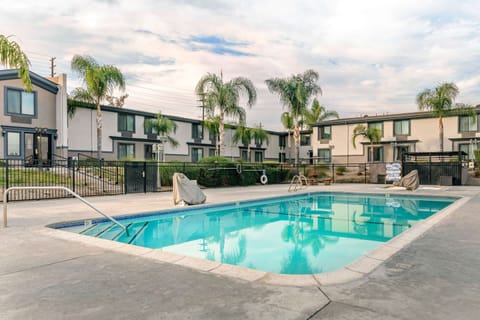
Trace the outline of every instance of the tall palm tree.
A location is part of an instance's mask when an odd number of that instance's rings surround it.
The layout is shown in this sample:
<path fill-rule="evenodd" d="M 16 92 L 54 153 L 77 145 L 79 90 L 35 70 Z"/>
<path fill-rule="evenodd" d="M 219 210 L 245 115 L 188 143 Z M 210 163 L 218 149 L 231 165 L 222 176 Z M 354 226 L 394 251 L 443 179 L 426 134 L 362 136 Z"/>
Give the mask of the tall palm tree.
<path fill-rule="evenodd" d="M 24 86 L 26 91 L 29 92 L 32 90 L 32 86 L 29 72 L 30 62 L 26 54 L 22 50 L 17 42 L 10 40 L 10 36 L 0 35 L 0 63 L 5 66 L 11 68 L 18 68 L 18 74 Z"/>
<path fill-rule="evenodd" d="M 311 124 L 320 122 L 325 120 L 329 118 L 339 118 L 337 111 L 332 111 L 326 110 L 326 108 L 319 103 L 318 99 L 315 98 L 312 103 L 311 109 L 305 109 L 303 116 L 303 123 L 308 129 L 312 129 Z"/>
<path fill-rule="evenodd" d="M 219 156 L 219 132 L 220 120 L 219 116 L 209 116 L 208 118 L 203 121 L 203 123 L 204 127 L 208 129 L 209 133 L 213 135 L 215 139 L 215 156 Z"/>
<path fill-rule="evenodd" d="M 287 146 L 289 150 L 289 157 L 288 159 L 290 163 L 291 159 L 291 135 L 293 131 L 294 127 L 294 121 L 292 115 L 287 111 L 286 111 L 282 113 L 281 117 L 281 121 L 284 127 L 287 131 Z"/>
<path fill-rule="evenodd" d="M 353 131 L 352 142 L 352 143 L 355 149 L 356 147 L 356 139 L 359 135 L 367 139 L 370 143 L 370 158 L 373 163 L 373 148 L 374 144 L 378 144 L 380 142 L 382 134 L 380 130 L 377 128 L 370 127 L 372 128 L 370 128 L 362 124 L 360 124 L 355 127 Z"/>
<path fill-rule="evenodd" d="M 444 152 L 444 131 L 443 118 L 448 116 L 461 114 L 470 115 L 475 122 L 475 110 L 471 107 L 463 104 L 458 104 L 454 102 L 457 95 L 458 95 L 459 91 L 458 87 L 453 83 L 443 83 L 433 89 L 427 89 L 419 93 L 415 99 L 420 110 L 424 110 L 431 111 L 434 116 L 439 118 L 438 127 L 439 125 L 439 141 L 440 151 Z"/>
<path fill-rule="evenodd" d="M 163 116 L 160 111 L 155 119 L 147 119 L 144 123 L 145 128 L 150 129 L 154 132 L 162 137 L 165 137 L 167 142 L 174 147 L 178 146 L 178 141 L 171 137 L 170 134 L 175 133 L 177 128 L 177 124 L 172 120 Z"/>
<path fill-rule="evenodd" d="M 200 79 L 196 86 L 195 92 L 202 100 L 206 109 L 210 116 L 219 115 L 219 153 L 221 156 L 224 145 L 224 125 L 225 117 L 230 117 L 239 120 L 240 125 L 244 125 L 246 113 L 244 108 L 239 105 L 241 93 L 245 93 L 247 98 L 247 105 L 251 108 L 256 101 L 256 91 L 252 82 L 246 78 L 238 77 L 233 79 L 228 82 L 224 82 L 222 72 L 219 76 L 215 74 L 208 73 Z"/>
<path fill-rule="evenodd" d="M 102 159 L 102 122 L 101 102 L 108 96 L 112 95 L 112 92 L 117 88 L 123 91 L 125 88 L 125 81 L 123 75 L 119 69 L 112 65 L 99 65 L 92 56 L 84 55 L 86 56 L 75 55 L 72 59 L 71 64 L 71 68 L 80 75 L 86 87 L 87 88 L 77 88 L 72 92 L 72 96 L 74 99 L 90 103 L 96 105 L 97 144 L 97 158 Z"/>
<path fill-rule="evenodd" d="M 299 124 L 310 100 L 314 96 L 321 93 L 321 88 L 317 83 L 319 76 L 317 72 L 313 70 L 308 70 L 303 73 L 286 78 L 277 78 L 267 79 L 266 82 L 270 92 L 278 94 L 283 105 L 287 107 L 289 112 L 293 118 L 294 124 L 294 140 L 296 149 L 295 158 L 297 173 L 299 172 L 300 139 L 300 128 Z"/>

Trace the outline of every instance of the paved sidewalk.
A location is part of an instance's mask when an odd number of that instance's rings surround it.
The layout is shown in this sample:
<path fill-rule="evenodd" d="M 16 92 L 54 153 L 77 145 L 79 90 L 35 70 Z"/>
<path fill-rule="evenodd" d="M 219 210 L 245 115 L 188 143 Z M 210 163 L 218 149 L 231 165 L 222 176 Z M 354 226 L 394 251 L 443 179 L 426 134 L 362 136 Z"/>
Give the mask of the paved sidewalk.
<path fill-rule="evenodd" d="M 0 319 L 245 319 L 477 319 L 480 302 L 480 211 L 480 187 L 443 187 L 421 190 L 415 193 L 468 196 L 473 198 L 447 218 L 363 279 L 347 284 L 324 287 L 294 287 L 276 286 L 230 278 L 101 248 L 97 246 L 54 238 L 42 232 L 46 224 L 97 216 L 93 211 L 75 199 L 16 202 L 8 204 L 9 228 L 0 230 Z M 89 198 L 99 208 L 113 215 L 173 208 L 172 195 L 168 193 Z M 205 189 L 209 203 L 213 203 L 286 194 L 286 185 L 235 188 Z M 374 185 L 335 185 L 329 186 L 308 187 L 310 192 L 328 190 L 374 192 L 386 192 L 381 187 Z"/>

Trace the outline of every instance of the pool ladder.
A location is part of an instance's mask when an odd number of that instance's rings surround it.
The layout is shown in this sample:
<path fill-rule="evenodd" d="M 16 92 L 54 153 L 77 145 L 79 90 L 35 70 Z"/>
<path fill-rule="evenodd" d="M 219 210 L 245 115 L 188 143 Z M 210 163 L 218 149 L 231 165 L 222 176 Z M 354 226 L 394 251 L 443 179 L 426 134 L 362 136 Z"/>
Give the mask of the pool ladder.
<path fill-rule="evenodd" d="M 292 179 L 290 185 L 288 189 L 288 192 L 300 190 L 307 187 L 308 183 L 307 178 L 302 174 L 297 174 L 299 175 L 295 175 Z"/>
<path fill-rule="evenodd" d="M 63 190 L 67 192 L 94 210 L 98 213 L 102 215 L 109 220 L 120 227 L 128 236 L 129 233 L 127 227 L 120 223 L 115 219 L 109 215 L 97 208 L 92 204 L 76 193 L 70 189 L 66 187 L 62 186 L 40 187 L 41 186 L 29 186 L 27 187 L 11 187 L 5 190 L 3 196 L 3 223 L 4 227 L 7 227 L 7 211 L 8 193 L 13 190 Z"/>

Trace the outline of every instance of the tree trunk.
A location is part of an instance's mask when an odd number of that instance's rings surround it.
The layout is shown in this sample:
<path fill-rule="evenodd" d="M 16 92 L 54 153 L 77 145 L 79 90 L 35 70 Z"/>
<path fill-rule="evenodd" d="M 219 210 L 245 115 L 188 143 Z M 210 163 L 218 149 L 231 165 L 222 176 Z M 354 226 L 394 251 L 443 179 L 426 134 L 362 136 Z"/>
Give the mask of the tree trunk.
<path fill-rule="evenodd" d="M 294 126 L 294 133 L 295 153 L 295 162 L 296 174 L 298 175 L 300 171 L 299 167 L 300 149 L 300 130 L 298 125 L 298 121 L 295 121 Z"/>
<path fill-rule="evenodd" d="M 439 117 L 439 133 L 440 147 L 440 151 L 443 152 L 444 150 L 444 130 L 443 121 L 442 117 Z"/>
<path fill-rule="evenodd" d="M 223 149 L 224 143 L 224 111 L 222 110 L 220 111 L 219 124 L 219 141 L 218 150 L 219 156 L 222 156 Z"/>
<path fill-rule="evenodd" d="M 98 98 L 97 103 L 96 117 L 97 133 L 97 159 L 100 160 L 102 159 L 102 115 L 101 110 L 100 101 Z"/>

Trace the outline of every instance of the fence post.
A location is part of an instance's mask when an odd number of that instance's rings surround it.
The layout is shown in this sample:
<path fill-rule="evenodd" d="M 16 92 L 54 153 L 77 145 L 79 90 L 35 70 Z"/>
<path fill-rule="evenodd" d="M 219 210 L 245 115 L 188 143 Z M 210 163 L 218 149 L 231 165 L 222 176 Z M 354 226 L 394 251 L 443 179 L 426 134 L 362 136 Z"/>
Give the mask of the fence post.
<path fill-rule="evenodd" d="M 333 162 L 332 165 L 332 183 L 335 183 L 335 166 Z"/>
<path fill-rule="evenodd" d="M 71 166 L 72 173 L 72 186 L 71 188 L 73 192 L 76 192 L 75 188 L 76 182 L 75 184 L 76 180 L 76 179 L 75 175 L 76 177 L 75 166 L 76 160 L 71 159 L 73 160 L 71 161 L 72 167 Z"/>
<path fill-rule="evenodd" d="M 367 163 L 365 163 L 364 170 L 364 183 L 367 184 Z"/>

